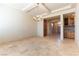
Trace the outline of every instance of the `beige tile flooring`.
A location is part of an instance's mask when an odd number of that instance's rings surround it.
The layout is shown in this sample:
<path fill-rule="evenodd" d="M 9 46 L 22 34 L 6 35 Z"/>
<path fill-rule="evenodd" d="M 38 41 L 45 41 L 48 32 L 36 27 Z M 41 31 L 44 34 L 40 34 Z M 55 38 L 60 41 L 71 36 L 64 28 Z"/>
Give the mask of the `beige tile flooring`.
<path fill-rule="evenodd" d="M 79 48 L 76 47 L 74 40 L 70 39 L 64 39 L 66 40 L 62 41 L 62 43 L 59 48 L 57 43 L 61 43 L 58 41 L 53 37 L 43 37 L 45 38 L 37 37 L 33 37 L 31 38 L 23 39 L 18 41 L 10 42 L 4 44 L 0 44 L 0 55 L 7 56 L 5 55 L 12 56 L 67 56 L 65 55 L 69 56 L 76 55 L 74 56 L 79 55 Z"/>

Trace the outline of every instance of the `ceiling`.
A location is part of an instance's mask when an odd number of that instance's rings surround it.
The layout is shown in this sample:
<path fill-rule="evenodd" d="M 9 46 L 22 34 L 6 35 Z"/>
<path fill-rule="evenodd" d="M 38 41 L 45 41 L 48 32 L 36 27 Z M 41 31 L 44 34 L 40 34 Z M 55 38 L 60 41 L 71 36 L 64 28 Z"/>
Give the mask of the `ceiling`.
<path fill-rule="evenodd" d="M 74 5 L 70 3 L 45 3 L 45 6 L 50 10 L 48 11 L 44 6 L 40 5 L 38 5 L 40 6 L 30 11 L 29 13 L 33 15 L 39 15 L 50 11 L 54 11 L 61 8 L 65 7 L 69 5 Z"/>
<path fill-rule="evenodd" d="M 54 11 L 61 8 L 64 8 L 65 6 L 72 5 L 73 7 L 74 3 L 41 3 L 41 4 L 39 4 L 38 6 L 35 7 L 35 5 L 34 4 L 36 4 L 36 3 L 13 3 L 13 4 L 6 4 L 8 6 L 13 8 L 15 8 L 19 10 L 21 10 L 27 13 L 28 12 L 29 14 L 33 15 L 33 16 L 40 15 L 40 14 L 47 13 L 47 12 Z M 32 7 L 34 7 L 33 9 Z M 34 5 L 34 6 L 33 6 Z"/>
<path fill-rule="evenodd" d="M 26 7 L 29 3 L 12 3 L 10 4 L 4 4 L 7 6 L 17 9 L 21 10 Z"/>

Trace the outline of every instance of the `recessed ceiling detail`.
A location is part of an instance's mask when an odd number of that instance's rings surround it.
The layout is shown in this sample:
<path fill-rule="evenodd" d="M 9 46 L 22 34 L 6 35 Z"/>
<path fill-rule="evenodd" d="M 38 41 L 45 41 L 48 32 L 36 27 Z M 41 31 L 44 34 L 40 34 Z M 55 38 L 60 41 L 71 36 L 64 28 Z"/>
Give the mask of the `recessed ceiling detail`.
<path fill-rule="evenodd" d="M 49 12 L 53 12 L 57 10 L 61 10 L 60 9 L 65 7 L 66 6 L 71 5 L 71 8 L 75 8 L 72 6 L 75 6 L 75 3 L 14 3 L 12 4 L 5 4 L 5 5 L 10 7 L 15 8 L 19 10 L 21 10 L 27 13 L 27 12 L 32 15 L 35 16 L 48 13 Z M 4 5 L 4 4 L 3 4 L 3 5 Z"/>

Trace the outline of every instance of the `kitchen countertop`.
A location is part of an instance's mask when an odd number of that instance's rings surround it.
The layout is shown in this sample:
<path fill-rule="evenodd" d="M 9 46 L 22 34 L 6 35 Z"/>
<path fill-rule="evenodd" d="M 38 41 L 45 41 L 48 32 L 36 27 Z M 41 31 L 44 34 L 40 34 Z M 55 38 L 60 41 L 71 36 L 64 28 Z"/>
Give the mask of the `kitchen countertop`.
<path fill-rule="evenodd" d="M 70 27 L 72 26 L 66 26 L 68 27 L 64 27 L 64 31 L 75 32 L 75 30 L 74 26 Z"/>

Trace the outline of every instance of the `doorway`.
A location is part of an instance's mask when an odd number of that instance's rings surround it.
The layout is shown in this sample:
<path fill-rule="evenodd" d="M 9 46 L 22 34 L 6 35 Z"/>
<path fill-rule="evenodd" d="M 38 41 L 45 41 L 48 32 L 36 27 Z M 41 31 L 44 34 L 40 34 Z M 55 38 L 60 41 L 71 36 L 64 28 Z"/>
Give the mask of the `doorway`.
<path fill-rule="evenodd" d="M 47 36 L 51 37 L 55 39 L 59 39 L 60 37 L 60 16 L 59 15 L 57 16 L 51 17 L 44 19 L 44 32 L 43 30 L 44 34 L 44 37 Z"/>

